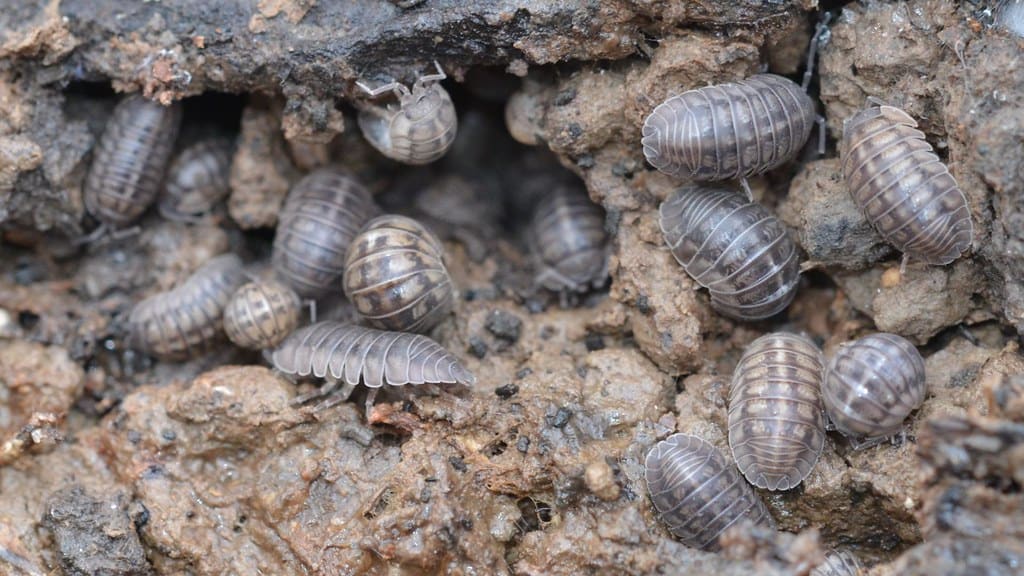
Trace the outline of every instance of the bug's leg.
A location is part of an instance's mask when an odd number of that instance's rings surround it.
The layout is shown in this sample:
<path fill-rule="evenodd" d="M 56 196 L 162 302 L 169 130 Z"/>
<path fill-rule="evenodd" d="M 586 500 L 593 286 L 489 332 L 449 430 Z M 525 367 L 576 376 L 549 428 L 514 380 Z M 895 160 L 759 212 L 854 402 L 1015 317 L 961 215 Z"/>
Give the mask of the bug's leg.
<path fill-rule="evenodd" d="M 310 322 L 311 324 L 315 324 L 317 321 L 317 304 L 315 299 L 309 299 L 303 303 L 309 308 Z"/>
<path fill-rule="evenodd" d="M 323 388 L 327 389 L 318 396 L 325 396 L 329 395 L 325 400 L 319 403 L 314 407 L 314 411 L 319 412 L 330 408 L 348 399 L 356 385 L 344 382 L 340 379 L 329 379 L 327 385 Z"/>
<path fill-rule="evenodd" d="M 141 228 L 138 226 L 132 226 L 134 227 L 119 230 L 115 230 L 110 233 L 110 238 L 113 240 L 121 240 L 141 233 Z"/>
<path fill-rule="evenodd" d="M 962 323 L 957 326 L 958 330 L 963 337 L 968 341 L 975 346 L 980 346 L 980 342 L 978 338 L 967 329 L 965 325 Z"/>
<path fill-rule="evenodd" d="M 818 126 L 818 155 L 823 156 L 826 151 L 826 120 L 822 115 L 818 115 L 815 120 Z"/>
<path fill-rule="evenodd" d="M 827 26 L 831 19 L 831 14 L 826 12 L 818 23 L 815 28 L 815 32 L 811 39 L 807 58 L 807 62 L 802 84 L 802 89 L 806 92 L 808 89 L 813 76 L 815 57 L 819 46 L 827 42 L 830 32 Z"/>
<path fill-rule="evenodd" d="M 319 398 L 331 393 L 341 384 L 341 381 L 333 378 L 327 378 L 325 384 L 308 393 L 299 395 L 294 398 L 291 403 L 294 406 L 306 403 L 313 399 Z"/>
<path fill-rule="evenodd" d="M 369 388 L 364 404 L 364 409 L 365 417 L 367 422 L 371 422 L 371 418 L 373 410 L 375 399 L 379 391 L 379 388 Z"/>
<path fill-rule="evenodd" d="M 749 201 L 753 202 L 753 195 L 752 190 L 746 178 L 745 177 L 740 179 L 740 183 L 744 190 Z"/>
<path fill-rule="evenodd" d="M 889 104 L 885 101 L 872 95 L 866 96 L 866 105 L 885 106 Z"/>
<path fill-rule="evenodd" d="M 107 233 L 108 229 L 107 224 L 100 224 L 98 227 L 88 234 L 75 239 L 72 244 L 75 246 L 79 246 L 91 243 L 102 237 Z"/>
<path fill-rule="evenodd" d="M 863 450 L 883 443 L 890 438 L 884 437 L 878 438 L 869 438 L 871 439 L 853 438 L 849 438 L 852 450 L 857 451 Z"/>
<path fill-rule="evenodd" d="M 906 270 L 910 257 L 908 253 L 904 253 L 901 262 L 899 271 L 901 277 L 905 275 Z"/>
<path fill-rule="evenodd" d="M 436 59 L 433 62 L 437 71 L 437 74 L 430 74 L 422 76 L 417 80 L 417 85 L 424 85 L 429 82 L 437 82 L 445 80 L 447 76 Z"/>
<path fill-rule="evenodd" d="M 385 84 L 374 89 L 368 88 L 370 87 L 360 81 L 356 81 L 356 85 L 364 91 L 370 96 L 374 98 L 387 92 L 394 92 L 399 99 L 409 94 L 409 89 L 399 82 L 395 81 Z"/>

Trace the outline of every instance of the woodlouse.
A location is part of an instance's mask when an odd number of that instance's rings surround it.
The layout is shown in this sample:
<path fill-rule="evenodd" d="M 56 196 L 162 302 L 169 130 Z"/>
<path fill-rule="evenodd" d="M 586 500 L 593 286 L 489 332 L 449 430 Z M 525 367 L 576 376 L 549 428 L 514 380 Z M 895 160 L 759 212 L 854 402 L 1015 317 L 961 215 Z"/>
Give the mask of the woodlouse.
<path fill-rule="evenodd" d="M 823 450 L 825 438 L 825 420 L 821 389 L 824 367 L 822 354 L 815 344 L 802 336 L 786 333 L 772 333 L 759 338 L 749 345 L 736 367 L 731 383 L 728 412 L 729 444 L 738 468 L 747 480 L 756 487 L 771 490 L 788 490 L 800 483 L 810 472 Z"/>
<path fill-rule="evenodd" d="M 973 240 L 973 227 L 966 199 L 953 177 L 926 141 L 915 120 L 903 111 L 891 106 L 882 105 L 870 107 L 857 113 L 844 125 L 842 165 L 849 192 L 872 226 L 888 241 L 908 256 L 936 265 L 949 264 L 969 248 Z"/>
<path fill-rule="evenodd" d="M 451 147 L 455 139 L 458 122 L 454 105 L 448 93 L 439 83 L 447 77 L 439 64 L 435 62 L 437 73 L 419 77 L 410 89 L 397 81 L 372 89 L 357 81 L 358 86 L 373 97 L 392 91 L 398 99 L 398 107 L 388 106 L 384 107 L 367 104 L 359 104 L 358 123 L 362 132 L 371 145 L 388 158 L 408 164 L 419 165 L 431 163 L 442 157 Z"/>
<path fill-rule="evenodd" d="M 923 402 L 926 390 L 924 361 L 915 347 L 905 339 L 895 334 L 876 333 L 854 341 L 841 344 L 827 366 L 823 389 L 823 399 L 829 417 L 838 430 L 855 441 L 885 438 L 898 432 L 907 416 Z"/>
<path fill-rule="evenodd" d="M 863 566 L 855 555 L 851 552 L 847 550 L 838 550 L 827 554 L 824 562 L 811 571 L 810 576 L 860 576 L 863 572 Z"/>
<path fill-rule="evenodd" d="M 398 215 L 384 215 L 371 220 L 352 242 L 347 254 L 343 279 L 344 292 L 367 324 L 378 329 L 413 332 L 428 332 L 451 312 L 454 299 L 454 286 L 443 261 L 444 249 L 439 239 L 416 220 Z"/>
<path fill-rule="evenodd" d="M 695 281 L 709 290 L 713 307 L 722 314 L 738 320 L 756 320 L 773 316 L 787 307 L 794 298 L 799 279 L 799 262 L 795 245 L 778 219 L 761 206 L 728 189 L 691 184 L 680 189 L 660 206 L 660 226 L 666 242 L 675 258 Z"/>
<path fill-rule="evenodd" d="M 288 286 L 277 280 L 254 281 L 244 285 L 231 296 L 224 313 L 224 328 L 229 340 L 239 347 L 256 350 L 270 348 L 276 346 L 298 327 L 301 314 L 301 301 L 297 294 Z"/>
<path fill-rule="evenodd" d="M 184 149 L 171 163 L 163 193 L 158 204 L 161 215 L 168 219 L 178 221 L 195 219 L 212 211 L 216 204 L 225 198 L 229 192 L 229 179 L 234 145 L 228 138 L 210 138 L 196 143 Z"/>
<path fill-rule="evenodd" d="M 604 283 L 608 274 L 607 251 L 607 234 L 604 228 L 604 211 L 591 201 L 584 190 L 574 186 L 560 185 L 550 193 L 542 197 L 535 206 L 527 238 L 534 265 L 534 285 L 558 292 L 584 292 L 591 287 L 598 287 Z"/>
<path fill-rule="evenodd" d="M 245 273 L 240 259 L 235 254 L 226 254 L 214 258 L 207 262 L 182 283 L 171 290 L 153 295 L 136 304 L 129 315 L 129 325 L 132 342 L 141 349 L 160 358 L 172 360 L 184 359 L 206 351 L 222 333 L 222 316 L 228 301 L 237 288 L 245 282 Z"/>
<path fill-rule="evenodd" d="M 156 199 L 174 146 L 182 116 L 180 103 L 164 106 L 138 95 L 132 95 L 121 100 L 115 108 L 98 143 L 84 187 L 84 201 L 86 209 L 105 226 L 116 228 L 129 224 L 141 216 Z"/>
<path fill-rule="evenodd" d="M 678 433 L 660 442 L 648 453 L 645 463 L 645 476 L 652 503 L 671 532 L 689 546 L 705 550 L 716 550 L 720 548 L 718 541 L 720 535 L 730 527 L 745 519 L 759 525 L 775 526 L 763 503 L 735 469 L 714 446 L 695 436 Z"/>
<path fill-rule="evenodd" d="M 272 261 L 275 270 L 301 297 L 319 298 L 338 285 L 344 270 L 346 252 L 352 240 L 363 225 L 377 213 L 371 194 L 349 174 L 341 169 L 328 167 L 315 170 L 298 182 L 290 192 L 282 210 L 273 244 Z"/>

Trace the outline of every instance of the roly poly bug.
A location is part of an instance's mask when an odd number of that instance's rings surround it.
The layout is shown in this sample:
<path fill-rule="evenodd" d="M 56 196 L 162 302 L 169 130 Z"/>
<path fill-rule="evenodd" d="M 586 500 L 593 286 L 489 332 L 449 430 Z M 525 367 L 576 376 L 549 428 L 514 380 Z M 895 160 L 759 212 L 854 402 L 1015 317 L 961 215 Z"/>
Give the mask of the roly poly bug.
<path fill-rule="evenodd" d="M 837 550 L 827 554 L 823 563 L 819 565 L 811 571 L 810 576 L 860 576 L 863 572 L 863 566 L 855 555 L 848 550 Z"/>
<path fill-rule="evenodd" d="M 395 386 L 445 383 L 472 386 L 477 380 L 455 357 L 435 341 L 424 335 L 386 331 L 331 321 L 325 321 L 301 328 L 290 335 L 270 356 L 273 367 L 286 375 L 303 377 L 312 376 L 325 379 L 328 383 L 314 394 L 295 399 L 299 402 L 333 393 L 341 385 L 341 389 L 327 403 L 332 404 L 346 400 L 356 385 L 361 382 L 371 390 L 365 403 L 368 414 L 378 390 L 384 385 Z"/>
<path fill-rule="evenodd" d="M 398 108 L 363 104 L 359 105 L 358 123 L 362 132 L 371 145 L 388 158 L 408 164 L 419 165 L 431 163 L 442 157 L 451 147 L 455 139 L 458 123 L 455 108 L 447 91 L 438 83 L 447 77 L 436 61 L 437 73 L 418 77 L 411 90 L 397 81 L 372 89 L 357 81 L 357 85 L 373 98 L 391 90 L 399 100 Z"/>
<path fill-rule="evenodd" d="M 202 266 L 181 284 L 168 291 L 153 295 L 136 304 L 129 316 L 130 339 L 135 346 L 162 359 L 179 360 L 205 352 L 222 333 L 222 315 L 229 299 L 236 289 L 245 282 L 245 273 L 240 259 L 235 254 L 225 254 L 212 259 Z"/>
<path fill-rule="evenodd" d="M 274 269 L 301 297 L 319 298 L 335 287 L 343 274 L 346 252 L 352 240 L 363 225 L 377 213 L 371 194 L 351 176 L 341 169 L 328 167 L 319 169 L 307 175 L 293 187 L 283 207 L 273 244 L 272 261 Z"/>
<path fill-rule="evenodd" d="M 343 278 L 344 292 L 365 322 L 374 328 L 408 332 L 428 332 L 451 312 L 454 299 L 454 286 L 443 261 L 444 249 L 439 239 L 416 220 L 398 215 L 384 215 L 371 220 L 353 240 L 348 250 Z"/>
<path fill-rule="evenodd" d="M 815 344 L 802 336 L 786 333 L 771 333 L 757 339 L 748 346 L 735 369 L 730 390 L 728 414 L 729 442 L 737 466 L 746 479 L 756 487 L 771 490 L 787 490 L 796 486 L 809 474 L 823 450 L 825 437 L 825 420 L 821 389 L 824 367 L 822 354 Z"/>
<path fill-rule="evenodd" d="M 907 416 L 922 404 L 926 391 L 924 361 L 915 347 L 905 339 L 895 334 L 877 333 L 854 341 L 841 344 L 827 366 L 823 387 L 823 398 L 828 416 L 839 431 L 857 442 L 861 439 L 870 441 L 887 437 L 896 433 Z"/>
<path fill-rule="evenodd" d="M 660 206 L 660 226 L 667 244 L 675 258 L 696 282 L 710 291 L 712 306 L 719 312 L 737 320 L 756 320 L 773 316 L 787 307 L 794 298 L 799 279 L 799 263 L 796 248 L 783 225 L 763 207 L 728 189 L 693 184 L 682 187 Z"/>
<path fill-rule="evenodd" d="M 213 138 L 200 141 L 184 149 L 172 162 L 168 171 L 167 180 L 158 207 L 161 215 L 170 220 L 182 221 L 195 219 L 213 210 L 216 204 L 226 197 L 229 192 L 229 175 L 234 147 L 233 143 L 227 138 Z"/>
<path fill-rule="evenodd" d="M 244 285 L 231 296 L 224 313 L 224 328 L 229 340 L 239 347 L 256 350 L 270 348 L 276 346 L 298 327 L 301 314 L 301 302 L 297 294 L 288 286 L 277 280 L 254 281 Z"/>
<path fill-rule="evenodd" d="M 898 108 L 882 105 L 870 107 L 857 113 L 844 126 L 842 164 L 849 192 L 872 226 L 890 243 L 909 256 L 930 264 L 943 265 L 953 261 L 969 248 L 973 240 L 973 227 L 966 199 L 953 177 L 928 144 L 913 118 Z"/>
<path fill-rule="evenodd" d="M 763 503 L 735 469 L 714 446 L 695 436 L 678 433 L 660 442 L 648 453 L 645 463 L 645 477 L 652 503 L 671 533 L 691 547 L 713 551 L 719 549 L 718 537 L 730 527 L 746 518 L 757 525 L 775 526 Z"/>
<path fill-rule="evenodd" d="M 135 94 L 121 100 L 115 108 L 98 143 L 84 187 L 85 209 L 105 226 L 115 228 L 129 224 L 138 218 L 156 200 L 179 129 L 182 114 L 180 103 L 164 106 Z"/>
<path fill-rule="evenodd" d="M 572 292 L 584 292 L 591 287 L 599 287 L 605 282 L 608 273 L 607 250 L 608 237 L 604 227 L 605 216 L 602 209 L 591 201 L 584 190 L 575 186 L 559 185 L 550 193 L 540 198 L 534 209 L 530 227 L 527 232 L 527 240 L 534 265 L 534 285 L 563 293 Z"/>

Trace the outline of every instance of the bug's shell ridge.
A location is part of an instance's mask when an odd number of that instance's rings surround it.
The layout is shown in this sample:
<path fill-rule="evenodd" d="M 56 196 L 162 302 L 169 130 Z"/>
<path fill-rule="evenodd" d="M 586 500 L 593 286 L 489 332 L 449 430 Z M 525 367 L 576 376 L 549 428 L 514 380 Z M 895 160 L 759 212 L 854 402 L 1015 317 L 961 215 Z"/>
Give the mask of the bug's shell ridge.
<path fill-rule="evenodd" d="M 458 122 L 454 105 L 448 93 L 440 84 L 433 83 L 425 86 L 416 85 L 408 96 L 404 97 L 397 107 L 385 107 L 368 104 L 362 104 L 357 120 L 361 130 L 368 142 L 383 155 L 394 160 L 412 165 L 422 165 L 436 161 L 446 154 L 454 142 L 457 131 Z"/>
<path fill-rule="evenodd" d="M 246 283 L 233 293 L 224 313 L 224 328 L 229 340 L 239 347 L 256 350 L 274 347 L 298 327 L 301 315 L 301 302 L 297 294 L 288 286 L 276 279 Z"/>

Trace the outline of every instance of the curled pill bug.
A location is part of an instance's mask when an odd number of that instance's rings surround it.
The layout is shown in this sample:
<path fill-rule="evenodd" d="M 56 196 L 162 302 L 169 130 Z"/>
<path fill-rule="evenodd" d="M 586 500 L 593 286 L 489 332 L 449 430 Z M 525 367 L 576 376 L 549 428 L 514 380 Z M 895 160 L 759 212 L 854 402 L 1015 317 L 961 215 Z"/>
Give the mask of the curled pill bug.
<path fill-rule="evenodd" d="M 212 211 L 218 202 L 224 199 L 229 193 L 229 179 L 234 145 L 228 138 L 210 138 L 196 143 L 186 148 L 172 161 L 168 172 L 164 191 L 160 198 L 158 206 L 161 215 L 170 220 L 181 221 L 194 220 Z"/>
<path fill-rule="evenodd" d="M 608 238 L 604 226 L 605 218 L 603 210 L 591 201 L 583 189 L 573 186 L 561 185 L 540 199 L 534 209 L 530 227 L 527 232 L 527 239 L 534 268 L 534 285 L 558 292 L 584 292 L 592 287 L 599 287 L 605 282 L 608 273 L 607 250 Z"/>
<path fill-rule="evenodd" d="M 290 192 L 281 212 L 272 248 L 272 264 L 278 275 L 302 297 L 317 298 L 337 288 L 343 273 L 347 248 L 361 227 L 376 214 L 378 210 L 369 192 L 349 174 L 341 169 L 329 167 L 313 171 L 297 183 Z"/>
<path fill-rule="evenodd" d="M 428 164 L 441 158 L 451 147 L 454 142 L 458 125 L 457 115 L 449 93 L 438 83 L 447 77 L 436 61 L 437 73 L 421 76 L 415 82 L 411 90 L 399 82 L 392 82 L 373 89 L 358 81 L 358 86 L 372 97 L 376 97 L 387 92 L 393 92 L 398 100 L 398 106 L 379 106 L 366 103 L 359 104 L 358 123 L 363 134 L 372 146 L 388 158 L 411 165 Z"/>
<path fill-rule="evenodd" d="M 859 560 L 852 552 L 846 549 L 833 551 L 826 555 L 824 562 L 816 567 L 811 571 L 810 576 L 861 576 L 864 572 L 863 566 Z"/>
<path fill-rule="evenodd" d="M 799 261 L 796 247 L 781 222 L 760 205 L 743 198 L 741 194 L 728 189 L 692 184 L 680 189 L 661 205 L 659 223 L 666 242 L 676 260 L 697 283 L 709 290 L 713 307 L 719 312 L 734 319 L 751 321 L 768 318 L 784 310 L 793 301 L 799 281 Z"/>
<path fill-rule="evenodd" d="M 654 446 L 645 459 L 645 478 L 652 503 L 670 532 L 689 546 L 704 550 L 714 551 L 720 549 L 719 538 L 729 527 L 748 519 L 755 524 L 774 527 L 774 523 L 764 504 L 735 469 L 714 446 L 697 437 L 681 433 L 673 435 Z"/>
<path fill-rule="evenodd" d="M 356 237 L 348 250 L 343 279 L 344 292 L 365 322 L 372 327 L 387 330 L 414 332 L 428 332 L 451 312 L 454 299 L 454 287 L 443 260 L 444 250 L 441 241 L 416 220 L 398 215 L 384 215 L 371 220 Z"/>
<path fill-rule="evenodd" d="M 230 341 L 239 347 L 256 350 L 274 347 L 298 327 L 301 315 L 301 302 L 297 294 L 288 286 L 278 280 L 264 280 L 248 283 L 239 288 L 231 297 L 224 312 L 224 329 Z"/>
<path fill-rule="evenodd" d="M 909 341 L 895 334 L 879 333 L 841 344 L 828 364 L 823 386 L 823 398 L 828 416 L 839 431 L 853 440 L 856 447 L 867 446 L 898 432 L 907 416 L 922 404 L 926 393 L 925 366 L 921 355 Z"/>
<path fill-rule="evenodd" d="M 861 110 L 844 124 L 842 166 L 849 192 L 871 225 L 889 242 L 909 257 L 936 265 L 950 264 L 969 248 L 973 240 L 973 227 L 966 199 L 953 177 L 926 141 L 915 120 L 903 111 L 892 106 L 880 105 Z"/>
<path fill-rule="evenodd" d="M 786 333 L 772 333 L 759 338 L 749 345 L 737 365 L 732 379 L 728 411 L 728 438 L 734 459 L 741 473 L 753 486 L 770 490 L 787 490 L 796 486 L 809 474 L 822 452 L 825 439 L 825 421 L 821 390 L 824 367 L 822 354 L 815 344 L 802 336 Z"/>
<path fill-rule="evenodd" d="M 177 360 L 195 356 L 208 350 L 222 335 L 222 316 L 229 299 L 236 289 L 245 282 L 245 273 L 240 259 L 233 253 L 212 258 L 182 283 L 171 290 L 153 295 L 136 304 L 129 316 L 130 339 L 134 346 L 162 359 Z"/>

